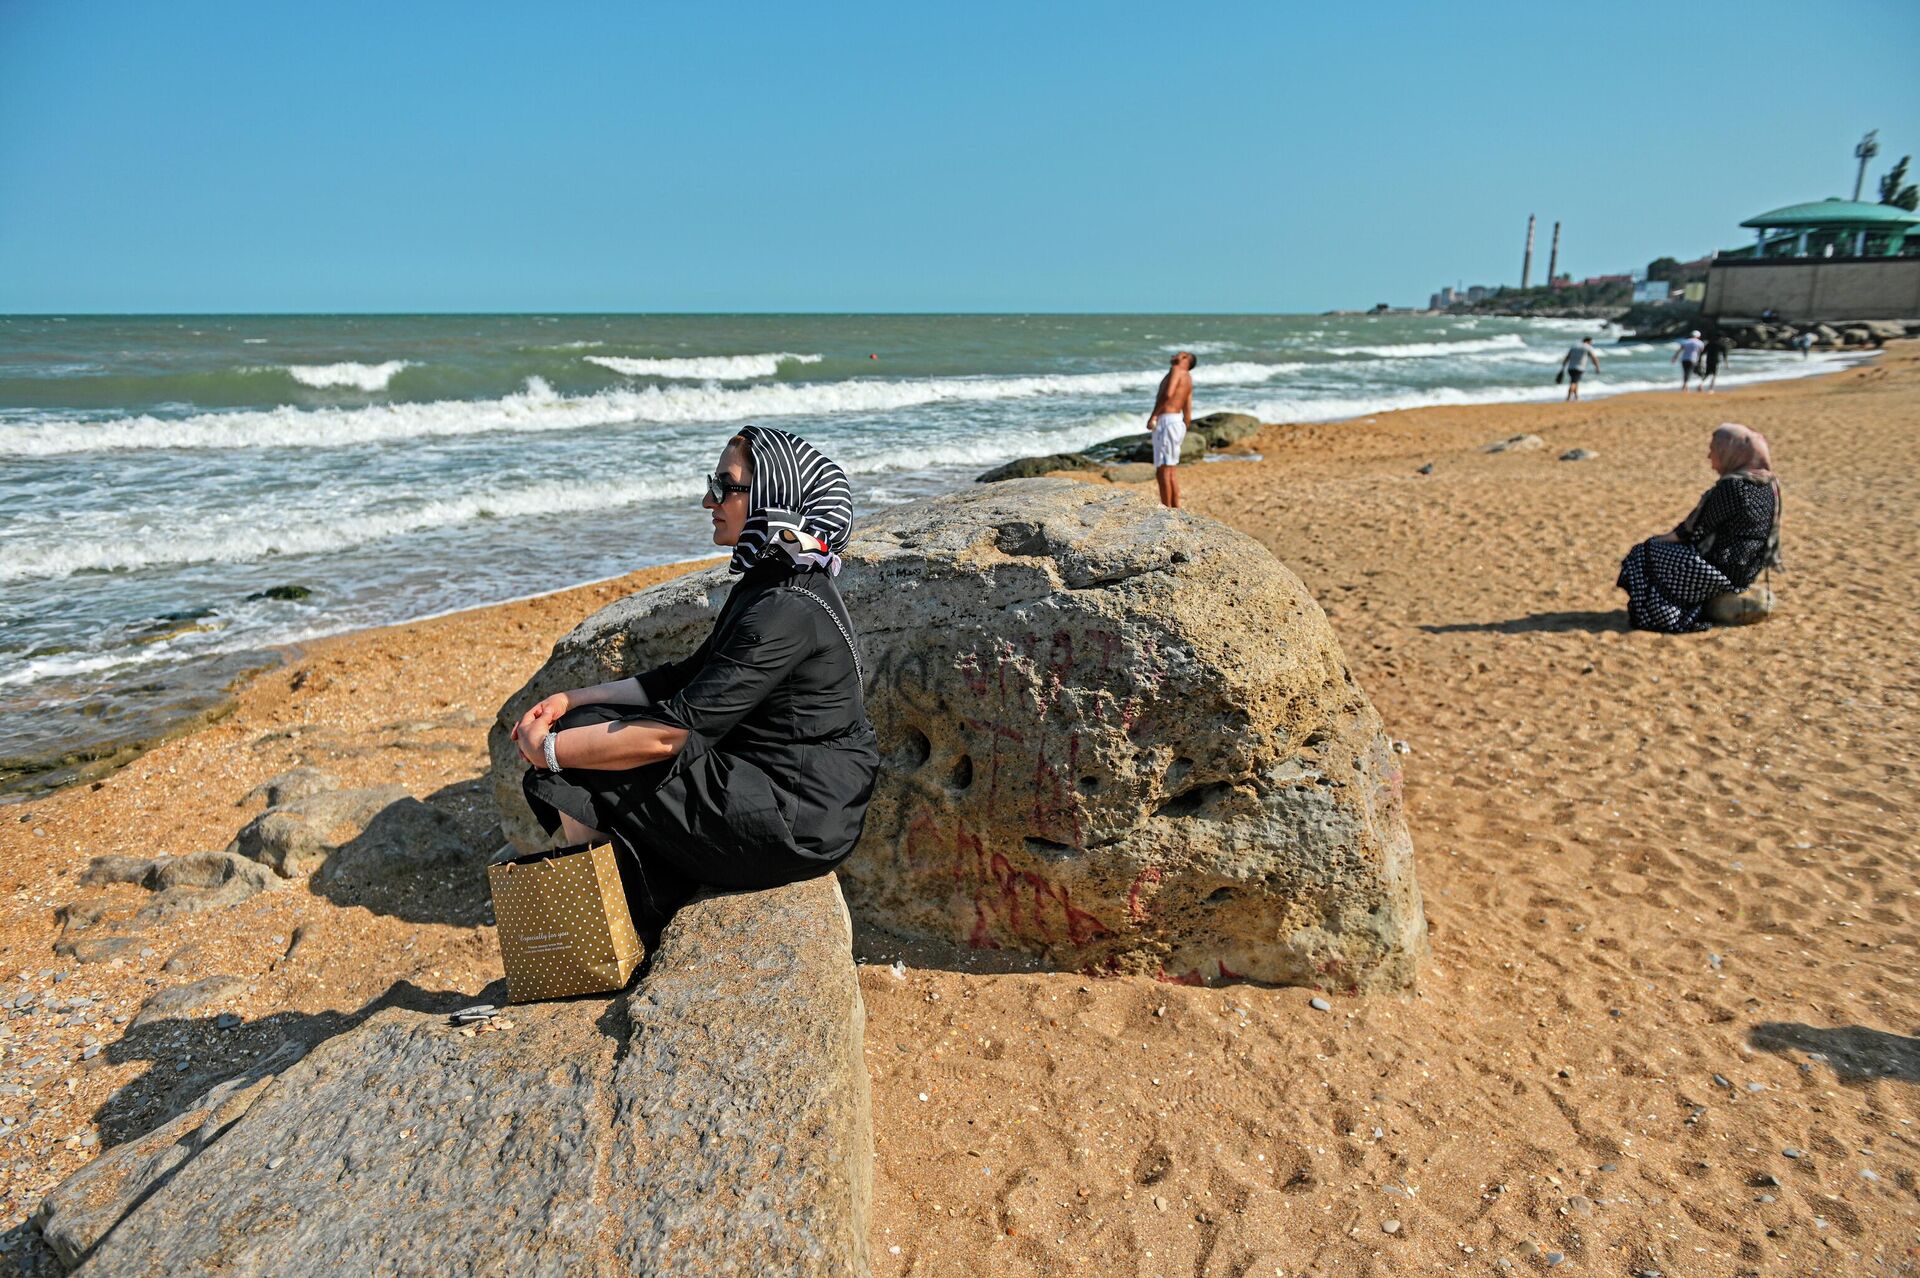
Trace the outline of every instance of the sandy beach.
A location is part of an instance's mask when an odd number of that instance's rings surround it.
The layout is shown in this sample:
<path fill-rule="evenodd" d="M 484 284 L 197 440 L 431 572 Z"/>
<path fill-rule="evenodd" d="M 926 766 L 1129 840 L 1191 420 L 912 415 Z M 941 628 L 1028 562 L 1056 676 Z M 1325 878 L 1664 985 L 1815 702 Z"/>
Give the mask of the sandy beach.
<path fill-rule="evenodd" d="M 1590 402 L 1422 409 L 1340 424 L 1268 427 L 1253 444 L 1263 458 L 1185 467 L 1190 509 L 1254 535 L 1300 575 L 1331 618 L 1354 672 L 1406 755 L 1407 804 L 1433 940 L 1419 993 L 1309 1005 L 1307 991 L 927 968 L 877 934 L 860 940 L 877 1147 L 873 1249 L 876 1275 L 1379 1275 L 1425 1273 L 1900 1274 L 1920 1270 L 1920 986 L 1913 831 L 1920 689 L 1910 658 L 1920 508 L 1901 469 L 1920 415 L 1920 354 L 1911 342 L 1836 375 L 1699 396 L 1652 392 Z M 232 712 L 100 780 L 0 810 L 0 1142 L 0 1268 L 44 1269 L 23 1222 L 45 1190 L 106 1147 L 138 1134 L 281 1039 L 346 1026 L 396 988 L 476 992 L 499 973 L 480 876 L 424 883 L 405 909 L 381 913 L 295 887 L 154 926 L 136 953 L 81 965 L 52 951 L 90 858 L 221 849 L 262 805 L 254 787 L 295 766 L 321 767 L 349 785 L 399 784 L 455 817 L 478 850 L 498 841 L 484 783 L 486 726 L 562 634 L 594 608 L 679 570 L 657 569 L 553 595 L 319 642 L 243 687 Z M 1629 632 L 1613 573 L 1630 544 L 1679 520 L 1708 483 L 1707 432 L 1730 419 L 1768 435 L 1786 488 L 1781 613 L 1764 625 L 1677 638 Z M 201 1020 L 130 1028 L 155 991 L 220 973 L 237 978 Z M 1489 455 L 1489 442 L 1537 434 L 1544 447 Z M 105 895 L 131 910 L 143 890 L 121 885 Z"/>

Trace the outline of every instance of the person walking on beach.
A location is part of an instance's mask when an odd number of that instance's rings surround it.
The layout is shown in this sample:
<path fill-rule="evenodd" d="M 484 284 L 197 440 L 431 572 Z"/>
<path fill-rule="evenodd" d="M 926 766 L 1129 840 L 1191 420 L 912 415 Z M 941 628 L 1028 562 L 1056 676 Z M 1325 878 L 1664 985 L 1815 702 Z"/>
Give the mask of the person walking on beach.
<path fill-rule="evenodd" d="M 1566 402 L 1576 402 L 1579 398 L 1579 386 L 1589 361 L 1596 375 L 1601 369 L 1591 337 L 1583 337 L 1580 343 L 1570 348 L 1562 360 L 1562 370 L 1568 383 Z"/>
<path fill-rule="evenodd" d="M 1717 376 L 1720 366 L 1730 355 L 1730 347 L 1724 335 L 1717 334 L 1715 338 L 1706 343 L 1702 355 L 1702 362 L 1700 368 L 1700 388 L 1703 392 L 1711 393 L 1717 384 Z"/>
<path fill-rule="evenodd" d="M 1151 437 L 1156 480 L 1162 505 L 1171 508 L 1180 508 L 1182 503 L 1177 472 L 1184 440 L 1191 423 L 1192 372 L 1198 361 L 1191 352 L 1181 351 L 1172 357 L 1170 370 L 1160 382 L 1147 427 Z"/>
<path fill-rule="evenodd" d="M 1698 330 L 1693 330 L 1688 337 L 1680 342 L 1670 363 L 1677 361 L 1680 365 L 1683 379 L 1682 389 L 1683 393 L 1689 388 L 1689 384 L 1696 375 L 1700 358 L 1705 345 Z"/>

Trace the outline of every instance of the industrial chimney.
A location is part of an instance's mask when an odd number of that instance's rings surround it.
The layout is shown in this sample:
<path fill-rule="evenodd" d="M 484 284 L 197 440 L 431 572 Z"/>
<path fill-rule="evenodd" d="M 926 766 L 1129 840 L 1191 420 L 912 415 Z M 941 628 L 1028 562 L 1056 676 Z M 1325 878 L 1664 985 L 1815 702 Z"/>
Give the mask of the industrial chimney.
<path fill-rule="evenodd" d="M 1553 226 L 1547 287 L 1551 289 L 1556 287 L 1558 254 L 1560 239 L 1561 224 L 1557 219 Z"/>
<path fill-rule="evenodd" d="M 1528 223 L 1522 275 L 1520 286 L 1523 290 L 1528 288 L 1530 283 L 1531 260 L 1534 248 L 1536 217 L 1530 213 Z"/>

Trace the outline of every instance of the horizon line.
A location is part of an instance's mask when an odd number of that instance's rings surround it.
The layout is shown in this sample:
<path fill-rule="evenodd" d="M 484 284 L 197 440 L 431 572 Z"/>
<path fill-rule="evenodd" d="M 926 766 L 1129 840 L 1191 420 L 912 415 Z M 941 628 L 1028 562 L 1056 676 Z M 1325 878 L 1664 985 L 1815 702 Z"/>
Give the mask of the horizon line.
<path fill-rule="evenodd" d="M 21 319 L 170 318 L 320 318 L 353 317 L 408 318 L 433 317 L 726 317 L 993 317 L 1065 316 L 1262 318 L 1271 317 L 1308 317 L 1341 314 L 1367 317 L 1373 309 L 1334 308 L 1296 311 L 1204 310 L 831 310 L 774 310 L 614 311 L 537 308 L 521 310 L 296 310 L 97 311 L 67 310 L 0 312 L 0 321 Z M 1426 312 L 1428 308 L 1410 305 L 1389 308 L 1398 312 Z"/>

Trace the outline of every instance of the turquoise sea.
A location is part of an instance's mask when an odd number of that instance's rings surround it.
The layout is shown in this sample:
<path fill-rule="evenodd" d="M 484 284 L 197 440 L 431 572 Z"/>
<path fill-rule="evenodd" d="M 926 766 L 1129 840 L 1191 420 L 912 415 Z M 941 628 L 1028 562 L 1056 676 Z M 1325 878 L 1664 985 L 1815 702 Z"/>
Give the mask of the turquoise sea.
<path fill-rule="evenodd" d="M 1597 335 L 1606 369 L 1592 395 L 1671 384 L 1667 347 L 1620 346 L 1594 322 L 1399 316 L 519 316 L 0 317 L 0 788 L 42 768 L 32 760 L 115 744 L 196 707 L 262 653 L 312 637 L 542 592 L 655 563 L 712 554 L 698 494 L 724 440 L 742 422 L 773 423 L 806 436 L 846 466 L 864 509 L 960 486 L 1012 456 L 1070 450 L 1140 428 L 1169 353 L 1184 346 L 1199 354 L 1195 414 L 1234 409 L 1272 420 L 1334 420 L 1406 406 L 1556 398 L 1552 367 L 1581 332 Z M 1820 359 L 1741 352 L 1724 381 L 1801 375 L 1830 366 Z M 304 587 L 304 599 L 248 598 L 283 584 Z"/>

